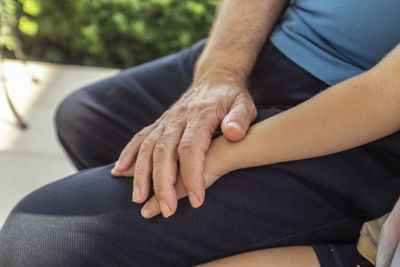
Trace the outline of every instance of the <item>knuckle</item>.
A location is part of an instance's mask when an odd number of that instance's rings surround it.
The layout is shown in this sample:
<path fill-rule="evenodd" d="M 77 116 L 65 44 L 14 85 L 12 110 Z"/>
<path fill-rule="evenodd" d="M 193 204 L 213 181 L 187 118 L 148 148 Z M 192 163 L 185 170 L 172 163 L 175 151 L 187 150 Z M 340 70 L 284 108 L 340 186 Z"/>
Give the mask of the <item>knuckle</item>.
<path fill-rule="evenodd" d="M 187 140 L 185 141 L 181 141 L 181 142 L 178 147 L 178 154 L 180 155 L 184 155 L 192 152 L 194 148 L 194 143 L 191 141 Z"/>
<path fill-rule="evenodd" d="M 165 185 L 159 182 L 154 181 L 153 184 L 154 193 L 155 193 L 157 199 L 163 199 L 168 198 L 168 194 L 169 196 L 167 189 Z"/>
<path fill-rule="evenodd" d="M 165 130 L 159 140 L 161 141 L 159 142 L 166 142 L 166 140 L 168 140 L 176 134 L 178 129 L 175 127 L 180 127 L 182 126 L 178 126 L 176 123 L 172 122 Z"/>
<path fill-rule="evenodd" d="M 145 139 L 142 143 L 140 149 L 140 153 L 144 153 L 143 152 L 147 153 L 153 150 L 153 145 L 151 141 L 147 139 Z"/>
<path fill-rule="evenodd" d="M 163 141 L 160 142 L 156 145 L 154 149 L 154 153 L 157 157 L 157 155 L 163 155 L 161 156 L 168 154 L 170 152 L 170 148 L 169 148 L 168 144 Z"/>
<path fill-rule="evenodd" d="M 143 130 L 137 133 L 133 136 L 132 142 L 136 142 L 140 140 L 143 140 L 147 135 L 147 133 Z"/>
<path fill-rule="evenodd" d="M 246 95 L 242 96 L 238 104 L 240 107 L 241 112 L 247 112 L 250 116 L 255 117 L 257 116 L 257 109 L 255 105 L 253 99 L 252 101 L 251 97 Z M 241 115 L 243 114 L 239 114 L 237 115 Z"/>
<path fill-rule="evenodd" d="M 177 105 L 175 109 L 175 113 L 177 116 L 181 116 L 183 114 L 187 111 L 187 106 L 183 104 L 179 104 L 181 105 Z"/>

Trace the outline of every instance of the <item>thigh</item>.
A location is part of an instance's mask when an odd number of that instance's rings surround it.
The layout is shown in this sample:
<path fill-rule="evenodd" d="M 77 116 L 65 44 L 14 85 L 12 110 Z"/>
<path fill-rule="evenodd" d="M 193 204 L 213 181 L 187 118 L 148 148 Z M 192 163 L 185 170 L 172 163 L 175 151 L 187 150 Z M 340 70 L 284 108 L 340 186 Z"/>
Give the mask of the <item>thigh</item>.
<path fill-rule="evenodd" d="M 168 219 L 158 216 L 149 220 L 143 219 L 140 215 L 141 204 L 131 203 L 132 179 L 112 178 L 110 172 L 112 165 L 86 170 L 75 175 L 48 185 L 32 193 L 19 203 L 10 215 L 0 233 L 0 265 L 13 266 L 191 266 L 242 252 L 278 246 L 338 243 L 356 243 L 362 223 L 367 219 L 377 217 L 391 209 L 399 194 L 400 180 L 374 157 L 367 145 L 359 148 L 325 157 L 238 170 L 223 176 L 207 190 L 205 204 L 197 209 L 192 209 L 187 198 L 179 200 L 177 213 Z M 261 120 L 280 111 L 279 109 L 259 110 Z"/>

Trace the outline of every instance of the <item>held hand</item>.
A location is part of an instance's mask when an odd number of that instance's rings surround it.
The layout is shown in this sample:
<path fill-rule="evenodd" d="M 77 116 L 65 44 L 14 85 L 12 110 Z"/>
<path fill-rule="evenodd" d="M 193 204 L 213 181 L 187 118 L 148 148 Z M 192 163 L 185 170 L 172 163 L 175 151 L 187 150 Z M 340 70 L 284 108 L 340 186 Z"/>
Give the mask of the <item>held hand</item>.
<path fill-rule="evenodd" d="M 206 157 L 206 163 L 204 171 L 204 175 L 205 187 L 208 188 L 222 176 L 232 170 L 232 167 L 224 161 L 226 157 L 222 157 L 217 155 L 223 155 L 222 151 L 218 151 L 216 152 L 212 145 Z M 161 210 L 159 202 L 154 195 L 144 204 L 141 210 L 141 214 L 143 217 L 148 219 L 160 214 Z M 178 175 L 177 180 L 174 186 L 177 195 L 177 199 L 183 198 L 187 196 L 187 193 L 184 187 L 182 177 L 178 170 Z M 120 174 L 120 176 L 125 177 L 131 177 L 134 173 L 134 165 L 130 169 Z M 213 143 L 215 145 L 215 139 Z"/>
<path fill-rule="evenodd" d="M 141 215 L 145 218 L 151 218 L 159 214 L 161 211 L 160 205 L 155 196 L 152 196 L 144 205 L 141 210 Z M 175 185 L 175 189 L 177 194 L 177 199 L 179 199 L 183 198 L 187 196 L 187 192 L 185 190 L 180 173 L 178 173 L 178 176 L 177 181 Z M 205 184 L 205 188 L 209 187 L 216 181 L 221 177 L 219 176 L 209 174 L 205 172 L 204 175 Z"/>
<path fill-rule="evenodd" d="M 256 116 L 256 108 L 244 84 L 231 79 L 221 80 L 221 74 L 217 83 L 215 79 L 204 79 L 200 82 L 195 82 L 189 90 L 154 123 L 146 127 L 132 138 L 121 154 L 112 174 L 117 176 L 131 168 L 135 163 L 133 202 L 142 203 L 147 199 L 150 189 L 150 180 L 152 176 L 155 196 L 160 205 L 164 217 L 168 217 L 176 211 L 178 197 L 175 186 L 178 173 L 180 171 L 183 188 L 188 193 L 190 201 L 193 207 L 200 207 L 204 201 L 205 189 L 205 181 L 203 176 L 205 160 L 205 155 L 209 148 L 213 133 L 221 123 L 221 129 L 225 137 L 232 141 L 239 141 L 244 137 L 250 124 Z"/>

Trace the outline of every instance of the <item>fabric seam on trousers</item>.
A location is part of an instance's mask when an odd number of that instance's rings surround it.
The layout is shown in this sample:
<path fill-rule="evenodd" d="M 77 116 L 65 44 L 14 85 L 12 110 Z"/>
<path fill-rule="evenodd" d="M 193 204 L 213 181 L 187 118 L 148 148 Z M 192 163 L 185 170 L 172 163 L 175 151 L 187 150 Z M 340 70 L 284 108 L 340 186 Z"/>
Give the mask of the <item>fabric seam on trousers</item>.
<path fill-rule="evenodd" d="M 353 217 L 357 217 L 361 215 L 357 214 L 356 215 L 352 215 L 348 216 L 342 218 L 329 223 L 311 228 L 298 232 L 294 232 L 283 237 L 275 238 L 277 239 L 273 239 L 266 241 L 269 243 L 273 242 L 277 242 L 294 237 L 297 235 L 303 234 L 308 232 L 318 230 L 326 227 L 348 219 Z M 256 246 L 257 248 L 260 244 L 264 244 L 266 243 L 261 243 Z"/>

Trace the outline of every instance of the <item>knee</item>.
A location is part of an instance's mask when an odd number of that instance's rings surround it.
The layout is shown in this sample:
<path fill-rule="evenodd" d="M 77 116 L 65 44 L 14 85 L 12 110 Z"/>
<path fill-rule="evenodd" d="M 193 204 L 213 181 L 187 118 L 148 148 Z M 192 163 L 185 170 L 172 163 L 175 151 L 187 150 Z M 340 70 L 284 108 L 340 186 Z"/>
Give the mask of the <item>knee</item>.
<path fill-rule="evenodd" d="M 83 123 L 83 119 L 85 104 L 84 104 L 88 97 L 88 95 L 81 90 L 79 90 L 74 92 L 68 96 L 58 105 L 54 119 L 57 132 L 60 138 L 67 138 L 68 134 L 73 134 Z"/>
<path fill-rule="evenodd" d="M 50 236 L 55 234 L 45 229 L 52 229 L 51 225 L 47 223 L 46 214 L 35 214 L 34 205 L 31 204 L 32 200 L 31 193 L 30 197 L 23 199 L 11 213 L 8 217 L 0 232 L 0 266 L 8 266 L 12 267 L 27 266 L 51 266 L 54 262 L 50 263 L 46 257 L 44 251 L 49 254 L 57 253 L 52 245 L 48 246 L 51 237 Z M 30 210 L 26 212 L 23 210 L 29 206 Z"/>
<path fill-rule="evenodd" d="M 104 237 L 100 235 L 101 229 L 111 227 L 114 221 L 115 212 L 122 210 L 131 209 L 132 213 L 139 214 L 139 207 L 133 207 L 129 200 L 131 184 L 127 179 L 112 179 L 110 172 L 112 165 L 103 167 L 87 170 L 45 186 L 31 193 L 18 203 L 9 216 L 0 232 L 0 266 L 45 266 L 98 266 L 102 264 L 92 264 L 85 261 L 84 252 L 88 255 L 95 255 L 99 244 L 104 241 Z M 99 236 L 93 235 L 94 230 Z"/>
<path fill-rule="evenodd" d="M 54 120 L 57 136 L 66 153 L 78 169 L 82 169 L 93 166 L 86 162 L 94 157 L 86 154 L 92 150 L 87 147 L 92 144 L 91 139 L 93 133 L 99 132 L 97 128 L 98 128 L 96 123 L 98 115 L 92 109 L 96 104 L 93 97 L 82 89 L 67 96 L 59 105 L 55 114 Z"/>
<path fill-rule="evenodd" d="M 78 253 L 85 248 L 79 245 L 84 242 L 82 231 L 86 230 L 79 229 L 79 225 L 80 221 L 74 220 L 74 216 L 65 217 L 52 214 L 34 214 L 14 211 L 10 215 L 0 233 L 0 266 L 16 267 L 29 266 L 41 266 L 45 267 L 56 266 L 91 266 L 81 264 L 79 259 L 75 259 L 73 255 Z M 79 231 L 81 235 L 77 234 Z"/>

